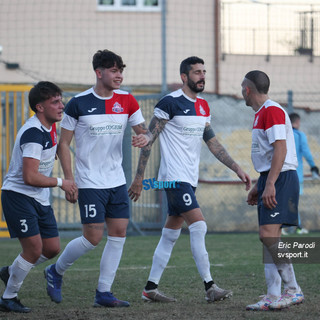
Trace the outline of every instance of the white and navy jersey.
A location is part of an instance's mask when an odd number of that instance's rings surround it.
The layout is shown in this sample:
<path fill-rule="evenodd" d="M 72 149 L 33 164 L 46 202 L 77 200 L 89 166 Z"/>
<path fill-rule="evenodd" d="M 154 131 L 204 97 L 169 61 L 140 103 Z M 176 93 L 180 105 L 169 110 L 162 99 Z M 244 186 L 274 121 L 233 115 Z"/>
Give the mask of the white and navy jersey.
<path fill-rule="evenodd" d="M 210 123 L 211 118 L 210 113 L 210 109 L 207 102 L 203 98 L 197 97 L 196 101 L 189 97 L 180 89 L 161 99 L 155 107 L 154 116 L 160 119 L 164 119 L 169 120 L 162 131 L 159 136 L 161 153 L 161 160 L 158 178 L 159 181 L 166 181 L 179 180 L 182 182 L 187 182 L 196 187 L 198 183 L 199 167 L 201 147 L 203 138 L 203 134 L 206 123 Z"/>
<path fill-rule="evenodd" d="M 44 206 L 50 205 L 49 198 L 50 192 L 49 188 L 36 187 L 25 184 L 23 178 L 23 158 L 26 157 L 40 160 L 38 171 L 42 174 L 49 177 L 51 175 L 54 164 L 57 146 L 57 136 L 55 123 L 49 130 L 42 125 L 36 115 L 27 120 L 26 122 L 19 131 L 17 135 L 13 150 L 10 164 L 8 172 L 4 179 L 2 190 L 9 190 L 24 194 L 33 198 Z"/>
<path fill-rule="evenodd" d="M 95 93 L 93 87 L 73 97 L 67 104 L 64 117 L 61 124 L 64 129 L 74 131 L 76 146 L 75 180 L 78 188 L 90 188 L 103 189 L 116 187 L 126 183 L 125 176 L 122 167 L 122 144 L 124 132 L 128 122 L 132 126 L 145 122 L 136 99 L 130 93 L 120 90 L 114 90 L 112 97 L 100 97 Z"/>
<path fill-rule="evenodd" d="M 270 170 L 274 151 L 272 144 L 278 140 L 286 140 L 287 153 L 285 159 L 281 172 L 291 170 L 295 170 L 297 166 L 297 159 L 294 138 L 292 127 L 289 117 L 285 110 L 277 103 L 271 100 L 267 100 L 259 110 L 255 114 L 255 115 L 252 133 L 252 143 L 251 156 L 254 167 L 257 172 L 262 172 Z"/>

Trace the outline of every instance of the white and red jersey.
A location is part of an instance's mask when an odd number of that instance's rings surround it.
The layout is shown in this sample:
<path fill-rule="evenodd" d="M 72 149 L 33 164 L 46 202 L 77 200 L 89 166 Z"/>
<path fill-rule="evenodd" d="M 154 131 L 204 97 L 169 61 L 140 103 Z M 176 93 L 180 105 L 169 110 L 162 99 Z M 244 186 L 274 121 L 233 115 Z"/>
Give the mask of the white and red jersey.
<path fill-rule="evenodd" d="M 90 188 L 103 189 L 116 187 L 126 183 L 125 177 L 122 166 L 122 143 L 125 129 L 128 123 L 132 126 L 145 122 L 137 101 L 130 93 L 120 90 L 114 90 L 112 97 L 101 97 L 96 94 L 93 87 L 73 97 L 67 104 L 64 117 L 60 126 L 67 130 L 74 131 L 76 147 L 75 181 L 79 188 Z"/>
<path fill-rule="evenodd" d="M 26 157 L 36 159 L 40 161 L 38 171 L 42 174 L 49 177 L 51 175 L 54 164 L 57 146 L 57 139 L 56 126 L 54 123 L 50 129 L 43 126 L 35 114 L 33 117 L 29 118 L 19 131 L 16 138 L 7 175 L 5 176 L 2 187 L 2 190 L 8 190 L 17 192 L 33 198 L 44 206 L 50 205 L 49 196 L 50 196 L 50 192 L 49 188 L 36 187 L 25 184 L 23 178 L 23 158 Z"/>
<path fill-rule="evenodd" d="M 281 172 L 289 170 L 295 170 L 297 166 L 297 159 L 294 138 L 291 122 L 287 113 L 279 104 L 271 100 L 267 100 L 259 110 L 255 114 L 252 133 L 252 141 L 251 156 L 254 167 L 257 172 L 262 172 L 270 170 L 274 151 L 272 144 L 278 140 L 286 140 L 287 153 Z"/>
<path fill-rule="evenodd" d="M 211 118 L 210 111 L 207 101 L 199 97 L 195 100 L 185 95 L 181 88 L 161 99 L 155 107 L 154 116 L 160 119 L 164 119 L 169 120 L 162 131 L 159 136 L 161 153 L 161 160 L 158 178 L 159 181 L 169 181 L 178 180 L 182 182 L 187 182 L 196 187 L 198 183 L 199 167 L 201 147 L 203 138 L 203 134 L 206 123 L 210 123 Z"/>

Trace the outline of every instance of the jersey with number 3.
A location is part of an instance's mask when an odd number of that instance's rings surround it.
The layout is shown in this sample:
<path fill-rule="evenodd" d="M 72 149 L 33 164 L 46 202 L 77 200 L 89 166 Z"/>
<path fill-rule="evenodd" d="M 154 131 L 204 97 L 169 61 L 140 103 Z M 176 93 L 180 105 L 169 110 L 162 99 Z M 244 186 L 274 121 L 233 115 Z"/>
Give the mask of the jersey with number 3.
<path fill-rule="evenodd" d="M 210 111 L 207 101 L 199 97 L 195 100 L 185 95 L 181 88 L 162 98 L 155 107 L 154 114 L 155 118 L 168 120 L 164 128 L 159 135 L 161 155 L 161 160 L 158 178 L 159 181 L 170 181 L 177 180 L 189 183 L 196 188 L 198 181 L 200 156 L 204 130 L 206 123 L 210 123 L 211 118 Z"/>
<path fill-rule="evenodd" d="M 24 183 L 23 176 L 23 158 L 26 157 L 40 160 L 38 171 L 45 176 L 50 176 L 54 165 L 57 145 L 57 139 L 56 126 L 54 123 L 50 129 L 48 129 L 43 126 L 35 114 L 34 116 L 27 120 L 26 122 L 18 132 L 14 146 L 8 172 L 4 179 L 2 190 L 9 190 L 24 194 L 33 198 L 44 206 L 50 205 L 49 199 L 50 193 L 49 188 L 43 188 L 27 185 Z"/>

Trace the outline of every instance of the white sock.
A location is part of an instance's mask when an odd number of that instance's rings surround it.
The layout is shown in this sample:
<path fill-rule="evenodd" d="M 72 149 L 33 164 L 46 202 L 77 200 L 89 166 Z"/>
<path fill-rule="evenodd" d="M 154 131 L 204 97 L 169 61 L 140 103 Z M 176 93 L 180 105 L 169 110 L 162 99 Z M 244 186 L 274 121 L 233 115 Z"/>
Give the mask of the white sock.
<path fill-rule="evenodd" d="M 268 262 L 269 263 L 265 263 L 265 269 L 264 267 L 267 290 L 267 295 L 278 296 L 282 295 L 281 294 L 281 279 L 280 275 L 276 266 L 273 262 L 273 259 L 269 251 L 265 245 L 264 247 L 264 260 Z"/>
<path fill-rule="evenodd" d="M 153 283 L 158 284 L 161 278 L 163 272 L 168 263 L 174 246 L 181 233 L 181 229 L 176 229 L 162 228 L 162 235 L 157 246 L 153 256 L 153 260 L 151 270 L 149 276 L 148 281 L 155 282 Z"/>
<path fill-rule="evenodd" d="M 115 237 L 109 236 L 103 252 L 100 263 L 100 273 L 99 277 L 97 290 L 101 292 L 110 292 L 121 258 L 126 237 Z"/>
<path fill-rule="evenodd" d="M 283 282 L 284 286 L 285 289 L 289 288 L 293 290 L 298 290 L 299 288 L 298 283 L 297 285 L 295 274 L 292 263 L 284 263 L 278 258 L 277 254 L 279 250 L 279 246 L 278 243 L 276 243 L 268 247 L 269 252 L 273 258 L 273 260 L 280 276 Z M 287 252 L 287 248 L 286 250 L 285 248 L 283 252 Z"/>
<path fill-rule="evenodd" d="M 2 297 L 5 299 L 11 299 L 17 296 L 18 291 L 19 291 L 24 280 L 34 265 L 31 263 L 27 261 L 19 254 L 10 267 L 10 277 L 8 281 L 7 285 Z"/>
<path fill-rule="evenodd" d="M 84 236 L 81 236 L 69 242 L 64 250 L 58 259 L 55 266 L 58 274 L 63 275 L 68 268 L 80 257 L 89 251 L 94 249 L 96 247 L 90 243 Z"/>
<path fill-rule="evenodd" d="M 198 270 L 203 281 L 207 282 L 212 281 L 212 277 L 210 271 L 210 264 L 207 251 L 206 252 L 205 239 L 205 235 L 207 231 L 207 226 L 205 221 L 197 221 L 189 226 L 191 250 Z"/>
<path fill-rule="evenodd" d="M 34 267 L 48 260 L 48 258 L 41 254 L 39 258 L 34 265 Z"/>
<path fill-rule="evenodd" d="M 268 297 L 270 295 L 279 297 L 281 294 L 281 278 L 279 274 L 278 270 L 275 264 L 269 263 L 265 265 L 265 270 L 264 268 L 267 287 L 267 293 Z"/>

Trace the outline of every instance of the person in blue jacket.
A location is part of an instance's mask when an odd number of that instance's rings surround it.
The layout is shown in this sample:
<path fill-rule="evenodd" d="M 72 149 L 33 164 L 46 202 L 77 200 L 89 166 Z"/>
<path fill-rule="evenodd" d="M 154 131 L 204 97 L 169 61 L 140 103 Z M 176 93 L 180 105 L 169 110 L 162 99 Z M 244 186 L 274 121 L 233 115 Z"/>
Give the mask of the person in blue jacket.
<path fill-rule="evenodd" d="M 299 114 L 295 113 L 291 113 L 289 116 L 292 124 L 294 135 L 298 164 L 297 172 L 299 180 L 300 186 L 300 195 L 304 194 L 303 193 L 303 184 L 304 180 L 303 167 L 303 157 L 307 161 L 310 166 L 310 169 L 313 176 L 319 176 L 319 169 L 315 164 L 308 143 L 307 138 L 305 133 L 299 130 L 300 126 L 300 118 Z M 308 230 L 307 230 L 301 226 L 301 220 L 299 215 L 299 224 L 296 231 L 298 233 L 308 233 Z"/>

